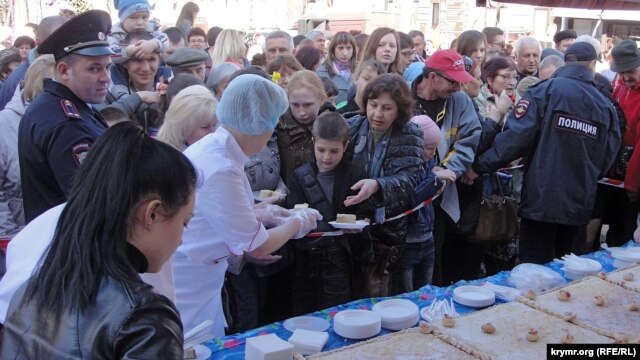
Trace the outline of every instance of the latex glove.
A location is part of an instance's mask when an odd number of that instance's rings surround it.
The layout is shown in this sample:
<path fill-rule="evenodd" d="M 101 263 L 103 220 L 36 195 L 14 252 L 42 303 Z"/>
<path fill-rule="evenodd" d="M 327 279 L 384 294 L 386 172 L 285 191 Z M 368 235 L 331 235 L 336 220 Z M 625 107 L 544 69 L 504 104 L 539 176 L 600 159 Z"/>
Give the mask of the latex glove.
<path fill-rule="evenodd" d="M 277 190 L 277 192 L 274 192 L 273 195 L 263 200 L 262 202 L 268 204 L 277 204 L 281 203 L 285 200 L 287 195 L 285 191 L 281 190 Z"/>
<path fill-rule="evenodd" d="M 276 205 L 269 204 L 263 202 L 253 206 L 255 217 L 256 215 L 257 220 L 263 223 L 265 227 L 275 227 L 284 224 L 287 220 L 287 218 L 291 216 L 292 212 L 289 210 Z"/>
<path fill-rule="evenodd" d="M 291 238 L 295 239 L 299 239 L 307 235 L 309 232 L 317 227 L 317 222 L 323 219 L 322 215 L 315 209 L 309 208 L 303 208 L 301 209 L 296 209 L 292 215 L 289 219 L 292 221 L 296 221 L 300 224 L 299 231 Z"/>
<path fill-rule="evenodd" d="M 359 192 L 355 195 L 347 197 L 344 202 L 344 205 L 348 207 L 354 205 L 356 205 L 366 200 L 371 197 L 374 193 L 378 191 L 379 185 L 377 181 L 373 179 L 363 179 L 354 184 L 351 188 L 351 190 L 359 190 Z"/>
<path fill-rule="evenodd" d="M 633 235 L 633 237 L 634 241 L 638 244 L 640 244 L 640 227 L 638 227 L 635 231 Z"/>

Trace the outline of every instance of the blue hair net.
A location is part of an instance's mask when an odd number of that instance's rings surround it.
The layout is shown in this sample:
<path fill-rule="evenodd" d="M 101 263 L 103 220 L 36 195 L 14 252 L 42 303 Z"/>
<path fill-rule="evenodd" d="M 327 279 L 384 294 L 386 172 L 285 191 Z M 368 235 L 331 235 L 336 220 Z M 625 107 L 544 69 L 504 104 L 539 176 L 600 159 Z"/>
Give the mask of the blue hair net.
<path fill-rule="evenodd" d="M 239 76 L 230 82 L 224 92 L 216 111 L 217 118 L 221 124 L 238 130 L 248 135 L 260 135 L 274 129 L 280 117 L 288 107 L 288 101 L 285 91 L 275 83 L 257 75 L 248 74 Z"/>

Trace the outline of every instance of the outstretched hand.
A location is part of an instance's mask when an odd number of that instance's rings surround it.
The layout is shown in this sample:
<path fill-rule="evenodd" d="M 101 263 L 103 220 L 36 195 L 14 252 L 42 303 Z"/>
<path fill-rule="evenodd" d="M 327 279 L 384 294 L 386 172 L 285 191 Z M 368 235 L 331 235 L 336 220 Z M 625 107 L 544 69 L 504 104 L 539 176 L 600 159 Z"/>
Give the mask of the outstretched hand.
<path fill-rule="evenodd" d="M 355 191 L 359 190 L 356 195 L 349 196 L 344 200 L 344 205 L 348 207 L 351 206 L 356 205 L 370 198 L 374 193 L 378 191 L 379 185 L 377 181 L 373 179 L 364 179 L 355 183 L 350 189 Z"/>

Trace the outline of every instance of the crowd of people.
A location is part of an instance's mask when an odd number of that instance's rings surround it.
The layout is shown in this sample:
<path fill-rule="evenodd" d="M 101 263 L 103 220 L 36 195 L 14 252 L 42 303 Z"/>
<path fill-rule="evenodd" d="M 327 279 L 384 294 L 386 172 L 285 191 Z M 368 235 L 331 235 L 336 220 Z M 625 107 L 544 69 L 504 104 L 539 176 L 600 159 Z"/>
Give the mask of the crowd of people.
<path fill-rule="evenodd" d="M 427 284 L 448 285 L 463 279 L 471 280 L 513 268 L 518 262 L 545 263 L 570 252 L 581 254 L 599 248 L 602 223 L 609 226 L 605 241 L 614 247 L 640 235 L 637 224 L 640 191 L 640 152 L 632 151 L 640 139 L 640 53 L 634 40 L 624 40 L 604 50 L 598 40 L 566 29 L 554 35 L 555 48 L 544 49 L 534 37 L 522 36 L 509 45 L 501 28 L 463 31 L 448 49 L 433 50 L 433 43 L 417 30 L 405 33 L 384 26 L 367 34 L 316 30 L 294 37 L 282 30 L 254 36 L 250 43 L 243 31 L 213 27 L 206 32 L 195 25 L 198 6 L 187 2 L 174 27 L 163 27 L 151 18 L 147 0 L 115 0 L 120 21 L 113 25 L 108 13 L 94 9 L 73 17 L 53 16 L 42 19 L 33 39 L 17 38 L 13 48 L 0 51 L 0 237 L 10 241 L 0 274 L 0 358 L 27 358 L 77 354 L 111 358 L 182 358 L 183 333 L 211 319 L 210 335 L 217 337 L 366 297 L 385 296 L 414 291 Z M 518 201 L 517 233 L 499 244 L 474 241 L 482 200 L 496 188 L 496 178 L 500 193 Z M 347 213 L 370 222 L 364 229 L 338 231 L 328 223 Z"/>

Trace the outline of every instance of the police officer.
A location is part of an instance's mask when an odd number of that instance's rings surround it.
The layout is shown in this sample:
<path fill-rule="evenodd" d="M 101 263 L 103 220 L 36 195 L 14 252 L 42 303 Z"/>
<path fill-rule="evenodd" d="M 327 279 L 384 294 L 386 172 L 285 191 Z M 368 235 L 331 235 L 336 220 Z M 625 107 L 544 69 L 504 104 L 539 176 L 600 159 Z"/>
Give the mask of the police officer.
<path fill-rule="evenodd" d="M 558 69 L 550 79 L 532 86 L 519 102 L 508 118 L 505 131 L 497 135 L 491 148 L 481 155 L 472 166 L 472 177 L 494 171 L 521 157 L 525 158 L 526 167 L 519 213 L 521 220 L 519 251 L 519 261 L 542 264 L 576 250 L 575 246 L 584 242 L 585 230 L 594 205 L 597 181 L 604 176 L 615 158 L 620 144 L 620 135 L 616 112 L 611 101 L 603 96 L 595 87 L 594 79 L 596 55 L 595 49 L 590 44 L 582 42 L 571 45 L 566 54 L 566 65 Z"/>
<path fill-rule="evenodd" d="M 18 143 L 25 215 L 25 220 L 29 222 L 48 209 L 66 201 L 74 175 L 84 159 L 92 143 L 106 130 L 107 126 L 90 104 L 104 103 L 110 81 L 111 51 L 106 40 L 106 36 L 112 27 L 109 14 L 103 11 L 91 10 L 71 19 L 48 37 L 39 48 L 39 54 L 53 54 L 56 61 L 53 79 L 44 79 L 44 92 L 33 101 L 26 111 L 19 126 Z"/>

